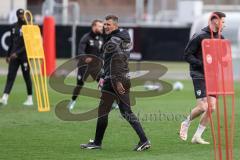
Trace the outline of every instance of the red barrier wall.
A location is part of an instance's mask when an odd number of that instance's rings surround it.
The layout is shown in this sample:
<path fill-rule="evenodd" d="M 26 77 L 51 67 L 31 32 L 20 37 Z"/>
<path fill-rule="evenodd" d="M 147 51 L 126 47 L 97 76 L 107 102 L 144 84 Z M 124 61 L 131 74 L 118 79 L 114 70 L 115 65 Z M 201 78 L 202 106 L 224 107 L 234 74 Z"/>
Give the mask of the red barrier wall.
<path fill-rule="evenodd" d="M 44 19 L 43 26 L 43 44 L 45 55 L 47 75 L 49 76 L 55 69 L 56 63 L 56 45 L 55 26 L 55 22 L 54 17 L 50 16 L 46 16 Z"/>

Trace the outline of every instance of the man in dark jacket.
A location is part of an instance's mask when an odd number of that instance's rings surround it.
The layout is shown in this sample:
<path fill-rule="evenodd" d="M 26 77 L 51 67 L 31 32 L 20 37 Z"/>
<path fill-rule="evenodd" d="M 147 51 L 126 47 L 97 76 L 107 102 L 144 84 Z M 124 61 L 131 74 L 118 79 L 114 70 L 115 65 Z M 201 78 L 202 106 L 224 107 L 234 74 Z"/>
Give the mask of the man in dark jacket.
<path fill-rule="evenodd" d="M 8 97 L 11 91 L 14 82 L 16 77 L 19 66 L 21 66 L 23 76 L 26 84 L 28 97 L 26 101 L 22 104 L 27 105 L 33 105 L 32 96 L 32 84 L 30 75 L 30 71 L 26 53 L 23 37 L 22 30 L 21 31 L 22 25 L 26 25 L 24 18 L 24 10 L 22 9 L 18 9 L 16 13 L 18 20 L 18 22 L 14 23 L 11 27 L 10 45 L 6 59 L 6 62 L 9 63 L 7 79 L 6 85 L 4 90 L 4 94 L 0 100 L 0 104 L 6 105 L 8 101 Z"/>
<path fill-rule="evenodd" d="M 192 120 L 196 118 L 201 115 L 200 123 L 197 130 L 192 139 L 192 143 L 205 144 L 210 144 L 201 138 L 204 131 L 209 120 L 208 114 L 208 105 L 207 98 L 209 98 L 211 106 L 212 106 L 212 111 L 214 111 L 216 104 L 216 96 L 214 95 L 207 97 L 206 93 L 206 89 L 204 75 L 204 71 L 202 53 L 202 48 L 201 44 L 204 39 L 211 39 L 211 33 L 210 28 L 212 29 L 214 38 L 218 38 L 218 32 L 220 29 L 221 33 L 224 26 L 224 24 L 225 14 L 221 12 L 214 12 L 214 14 L 218 16 L 212 16 L 210 24 L 206 27 L 202 29 L 199 33 L 194 34 L 192 38 L 188 43 L 185 50 L 185 59 L 190 65 L 190 74 L 192 78 L 195 94 L 197 100 L 197 104 L 195 108 L 192 110 L 190 115 L 181 123 L 180 134 L 180 138 L 186 142 L 187 138 L 188 129 Z M 216 17 L 219 16 L 220 20 Z"/>
<path fill-rule="evenodd" d="M 131 42 L 129 34 L 125 29 L 119 29 L 118 24 L 118 16 L 110 15 L 105 18 L 104 29 L 107 35 L 106 40 L 103 47 L 104 53 L 104 83 L 102 89 L 102 93 L 98 111 L 98 118 L 96 130 L 95 137 L 94 141 L 90 141 L 88 144 L 81 144 L 81 148 L 92 149 L 100 149 L 102 144 L 103 137 L 108 123 L 108 115 L 111 109 L 114 100 L 117 100 L 121 114 L 127 120 L 138 135 L 140 139 L 140 141 L 134 149 L 136 151 L 142 151 L 147 149 L 151 146 L 148 140 L 138 119 L 132 111 L 131 109 L 129 96 L 130 86 L 130 80 L 128 74 L 129 71 L 128 66 L 128 62 L 129 54 L 131 47 Z"/>
<path fill-rule="evenodd" d="M 90 74 L 94 80 L 98 80 L 99 78 L 98 76 L 100 72 L 102 65 L 100 64 L 103 57 L 102 51 L 103 39 L 102 35 L 103 27 L 103 22 L 100 20 L 94 20 L 92 23 L 92 27 L 91 32 L 86 33 L 81 39 L 79 45 L 78 50 L 78 54 L 80 55 L 79 59 L 77 77 L 77 85 L 74 90 L 73 93 L 72 99 L 69 104 L 68 106 L 69 110 L 71 110 L 75 107 L 76 100 L 84 84 L 84 83 Z"/>

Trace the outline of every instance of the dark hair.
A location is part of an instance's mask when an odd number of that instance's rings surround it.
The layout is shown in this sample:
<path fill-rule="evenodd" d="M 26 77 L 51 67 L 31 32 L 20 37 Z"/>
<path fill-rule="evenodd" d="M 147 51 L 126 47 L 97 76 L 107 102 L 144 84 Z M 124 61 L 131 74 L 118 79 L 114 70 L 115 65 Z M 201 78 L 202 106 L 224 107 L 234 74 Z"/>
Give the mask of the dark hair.
<path fill-rule="evenodd" d="M 96 23 L 99 23 L 97 22 L 102 23 L 103 23 L 103 21 L 98 19 L 97 19 L 93 20 L 93 21 L 91 25 L 92 27 L 96 25 Z"/>
<path fill-rule="evenodd" d="M 24 9 L 20 8 L 16 11 L 16 15 L 17 17 L 24 14 Z"/>
<path fill-rule="evenodd" d="M 118 17 L 114 15 L 109 15 L 105 17 L 105 20 L 111 20 L 115 22 L 116 23 L 118 23 Z"/>
<path fill-rule="evenodd" d="M 212 13 L 213 14 L 213 16 L 211 17 L 211 20 L 216 19 L 219 17 L 220 19 L 224 17 L 226 17 L 226 14 L 222 12 L 217 12 L 217 11 Z M 216 17 L 215 15 L 217 15 Z M 217 17 L 217 16 L 219 16 Z M 214 15 L 215 14 L 215 15 Z"/>

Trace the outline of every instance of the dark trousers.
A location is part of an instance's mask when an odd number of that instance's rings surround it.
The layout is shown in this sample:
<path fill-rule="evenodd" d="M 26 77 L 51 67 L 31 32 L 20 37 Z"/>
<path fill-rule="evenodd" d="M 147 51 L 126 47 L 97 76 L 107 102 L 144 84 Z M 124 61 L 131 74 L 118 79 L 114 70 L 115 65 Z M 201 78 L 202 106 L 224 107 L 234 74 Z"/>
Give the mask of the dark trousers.
<path fill-rule="evenodd" d="M 82 66 L 78 68 L 77 77 L 77 84 L 73 91 L 72 100 L 74 100 L 75 101 L 80 93 L 81 90 L 84 85 L 84 83 L 87 79 L 89 76 L 90 74 L 93 79 L 94 80 L 98 81 L 99 74 L 101 69 L 101 66 L 90 64 L 89 63 L 88 67 L 86 66 Z"/>
<path fill-rule="evenodd" d="M 101 100 L 99 106 L 98 113 L 98 117 L 96 129 L 95 139 L 94 143 L 97 145 L 101 145 L 102 143 L 103 137 L 108 124 L 108 115 L 111 110 L 112 105 L 115 99 L 118 102 L 119 108 L 122 116 L 128 121 L 131 126 L 135 131 L 139 137 L 141 142 L 143 142 L 147 141 L 147 139 L 142 127 L 138 119 L 131 109 L 129 95 L 129 91 L 122 95 L 118 94 L 116 90 L 114 85 L 112 85 L 111 81 L 106 81 L 103 86 Z M 124 88 L 126 89 L 126 85 Z"/>
<path fill-rule="evenodd" d="M 32 84 L 30 74 L 30 70 L 29 65 L 27 61 L 28 60 L 18 58 L 12 59 L 11 59 L 9 63 L 8 70 L 7 80 L 6 85 L 3 93 L 10 94 L 12 88 L 16 77 L 19 66 L 21 66 L 22 73 L 26 84 L 27 92 L 28 95 L 32 95 Z"/>

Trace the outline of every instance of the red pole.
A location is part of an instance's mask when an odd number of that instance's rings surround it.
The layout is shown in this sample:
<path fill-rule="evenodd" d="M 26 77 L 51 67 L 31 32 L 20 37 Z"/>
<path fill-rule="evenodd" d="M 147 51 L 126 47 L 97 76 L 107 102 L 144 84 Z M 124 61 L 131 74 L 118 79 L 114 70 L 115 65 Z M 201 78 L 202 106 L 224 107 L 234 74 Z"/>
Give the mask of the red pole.
<path fill-rule="evenodd" d="M 43 27 L 43 43 L 45 56 L 46 64 L 46 73 L 48 77 L 55 69 L 56 63 L 56 50 L 55 29 L 55 21 L 53 16 L 47 16 L 44 18 Z"/>

